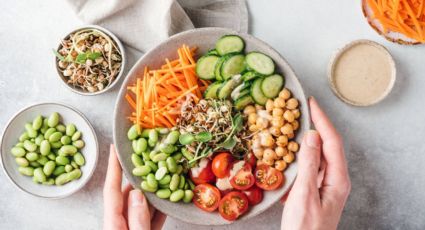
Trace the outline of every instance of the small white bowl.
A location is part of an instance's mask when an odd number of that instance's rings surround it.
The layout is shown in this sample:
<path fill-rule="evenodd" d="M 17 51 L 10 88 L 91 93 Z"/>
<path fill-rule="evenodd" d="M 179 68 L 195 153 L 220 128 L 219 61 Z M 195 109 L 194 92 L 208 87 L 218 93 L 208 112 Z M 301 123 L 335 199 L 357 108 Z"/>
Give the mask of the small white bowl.
<path fill-rule="evenodd" d="M 58 74 L 62 81 L 66 86 L 68 88 L 72 91 L 81 95 L 91 96 L 93 95 L 97 95 L 106 92 L 114 87 L 120 80 L 124 72 L 126 65 L 126 55 L 124 47 L 119 39 L 110 31 L 102 27 L 95 25 L 84 25 L 86 26 L 79 27 L 75 29 L 62 38 L 63 39 L 67 38 L 72 34 L 78 31 L 85 29 L 96 29 L 101 31 L 106 34 L 117 44 L 118 48 L 121 53 L 122 62 L 121 63 L 121 67 L 120 71 L 116 77 L 110 85 L 106 87 L 102 90 L 94 92 L 89 92 L 73 86 L 67 83 L 67 78 L 63 76 L 63 74 L 58 65 L 58 59 L 55 55 L 54 60 L 56 69 Z M 60 49 L 61 45 L 60 42 L 56 50 L 57 51 Z"/>
<path fill-rule="evenodd" d="M 96 168 L 99 150 L 98 143 L 95 131 L 87 119 L 81 112 L 69 106 L 57 103 L 40 103 L 24 108 L 11 118 L 5 128 L 0 141 L 1 149 L 1 164 L 5 173 L 9 178 L 19 189 L 32 195 L 44 198 L 64 198 L 74 193 L 79 190 L 88 182 Z M 24 125 L 28 122 L 32 122 L 35 117 L 39 115 L 46 117 L 54 112 L 58 112 L 61 117 L 61 123 L 65 124 L 74 123 L 78 130 L 82 132 L 82 140 L 84 140 L 85 145 L 81 152 L 84 156 L 86 161 L 85 165 L 81 167 L 82 172 L 82 176 L 78 179 L 61 186 L 52 185 L 54 186 L 37 184 L 32 181 L 32 177 L 21 175 L 18 171 L 18 166 L 15 161 L 15 157 L 10 152 L 11 149 L 18 141 L 19 136 L 25 131 Z"/>

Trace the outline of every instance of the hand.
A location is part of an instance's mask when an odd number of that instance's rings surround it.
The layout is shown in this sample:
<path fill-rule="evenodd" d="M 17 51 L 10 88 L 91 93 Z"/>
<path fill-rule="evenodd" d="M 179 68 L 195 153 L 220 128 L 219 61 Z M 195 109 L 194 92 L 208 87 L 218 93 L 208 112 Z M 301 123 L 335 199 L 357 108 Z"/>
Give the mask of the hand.
<path fill-rule="evenodd" d="M 123 229 L 137 230 L 162 229 L 166 216 L 149 205 L 143 193 L 138 189 L 133 189 L 131 185 L 127 185 L 123 191 L 121 190 L 122 176 L 122 171 L 116 155 L 115 149 L 113 145 L 111 145 L 108 167 L 103 193 L 104 199 L 104 230 L 125 230 Z"/>
<path fill-rule="evenodd" d="M 317 130 L 318 131 L 308 131 L 304 137 L 298 155 L 298 173 L 297 177 L 285 203 L 282 220 L 282 229 L 336 229 L 351 188 L 344 152 L 342 139 L 325 114 L 320 108 L 314 98 L 309 99 L 312 120 Z"/>

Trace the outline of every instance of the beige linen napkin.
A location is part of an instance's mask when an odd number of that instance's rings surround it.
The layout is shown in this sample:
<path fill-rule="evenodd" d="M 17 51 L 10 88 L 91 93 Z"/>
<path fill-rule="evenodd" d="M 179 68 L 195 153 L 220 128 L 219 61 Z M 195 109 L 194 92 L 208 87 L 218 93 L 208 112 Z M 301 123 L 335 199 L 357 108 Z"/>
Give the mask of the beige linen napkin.
<path fill-rule="evenodd" d="M 145 52 L 170 36 L 177 33 L 197 27 L 225 27 L 246 33 L 248 29 L 248 12 L 245 0 L 205 0 L 201 1 L 195 0 L 94 0 L 67 0 L 70 5 L 80 19 L 84 22 L 90 24 L 96 24 L 104 27 L 110 30 L 120 38 L 123 43 L 142 52 Z"/>

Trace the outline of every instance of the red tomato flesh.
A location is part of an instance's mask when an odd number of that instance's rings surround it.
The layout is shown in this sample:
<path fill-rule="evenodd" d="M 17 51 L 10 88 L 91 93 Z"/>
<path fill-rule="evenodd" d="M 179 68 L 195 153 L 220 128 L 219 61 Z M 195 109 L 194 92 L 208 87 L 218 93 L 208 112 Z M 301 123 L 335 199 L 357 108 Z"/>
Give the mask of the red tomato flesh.
<path fill-rule="evenodd" d="M 200 184 L 210 183 L 214 183 L 216 178 L 211 168 L 211 162 L 212 161 L 208 160 L 208 163 L 197 176 L 194 176 L 192 170 L 196 170 L 195 169 L 191 169 L 190 174 L 189 172 L 191 180 L 197 185 Z"/>
<path fill-rule="evenodd" d="M 209 184 L 198 184 L 193 191 L 194 192 L 193 203 L 199 208 L 203 210 L 208 212 L 212 212 L 216 210 L 219 205 L 219 204 L 221 197 L 220 191 L 215 187 Z"/>
<path fill-rule="evenodd" d="M 264 164 L 260 164 L 262 165 L 258 165 L 256 169 L 254 174 L 255 176 L 255 184 L 260 188 L 264 190 L 274 190 L 278 188 L 284 183 L 285 179 L 282 173 L 276 169 Z"/>
<path fill-rule="evenodd" d="M 250 153 L 246 154 L 244 158 L 247 163 L 251 165 L 252 168 L 255 168 L 257 160 L 254 154 L 253 153 Z"/>
<path fill-rule="evenodd" d="M 250 164 L 246 163 L 245 163 L 243 167 L 230 179 L 230 182 L 233 188 L 240 190 L 244 190 L 248 189 L 252 186 L 254 185 L 255 181 L 254 175 L 252 173 L 252 169 Z"/>
<path fill-rule="evenodd" d="M 219 153 L 213 158 L 212 165 L 212 171 L 217 178 L 223 178 L 229 175 L 229 171 L 233 161 L 233 156 L 230 154 L 226 152 L 221 152 L 223 153 Z"/>
<path fill-rule="evenodd" d="M 219 212 L 222 217 L 227 220 L 231 221 L 235 220 L 240 216 L 245 213 L 248 209 L 248 201 L 249 203 L 247 196 L 243 193 L 235 191 L 233 191 L 224 196 L 221 200 L 219 204 Z"/>
<path fill-rule="evenodd" d="M 263 190 L 259 188 L 255 185 L 250 188 L 246 190 L 243 191 L 247 197 L 250 205 L 252 206 L 257 204 L 261 202 L 263 198 Z"/>

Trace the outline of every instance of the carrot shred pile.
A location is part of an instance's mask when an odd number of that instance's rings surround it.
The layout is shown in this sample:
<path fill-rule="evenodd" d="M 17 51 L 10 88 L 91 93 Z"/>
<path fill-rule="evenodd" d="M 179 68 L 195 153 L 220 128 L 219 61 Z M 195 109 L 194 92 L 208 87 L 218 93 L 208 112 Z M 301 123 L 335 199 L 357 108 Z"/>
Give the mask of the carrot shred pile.
<path fill-rule="evenodd" d="M 170 128 L 176 125 L 178 116 L 180 115 L 182 103 L 186 100 L 187 97 L 192 97 L 196 102 L 200 100 L 209 83 L 198 78 L 195 71 L 196 63 L 194 58 L 195 48 L 190 48 L 185 44 L 177 50 L 178 58 L 171 61 L 165 58 L 165 63 L 160 69 L 150 70 L 145 66 L 143 76 L 137 78 L 135 83 L 127 87 L 128 91 L 125 98 L 132 110 L 132 114 L 128 118 L 135 124 L 143 128 L 166 127 Z"/>
<path fill-rule="evenodd" d="M 405 35 L 410 38 L 422 43 L 425 43 L 425 0 L 367 0 L 368 4 L 371 9 L 373 13 L 373 18 L 377 19 L 381 24 L 383 28 L 383 31 L 386 35 L 389 31 L 401 33 Z"/>

